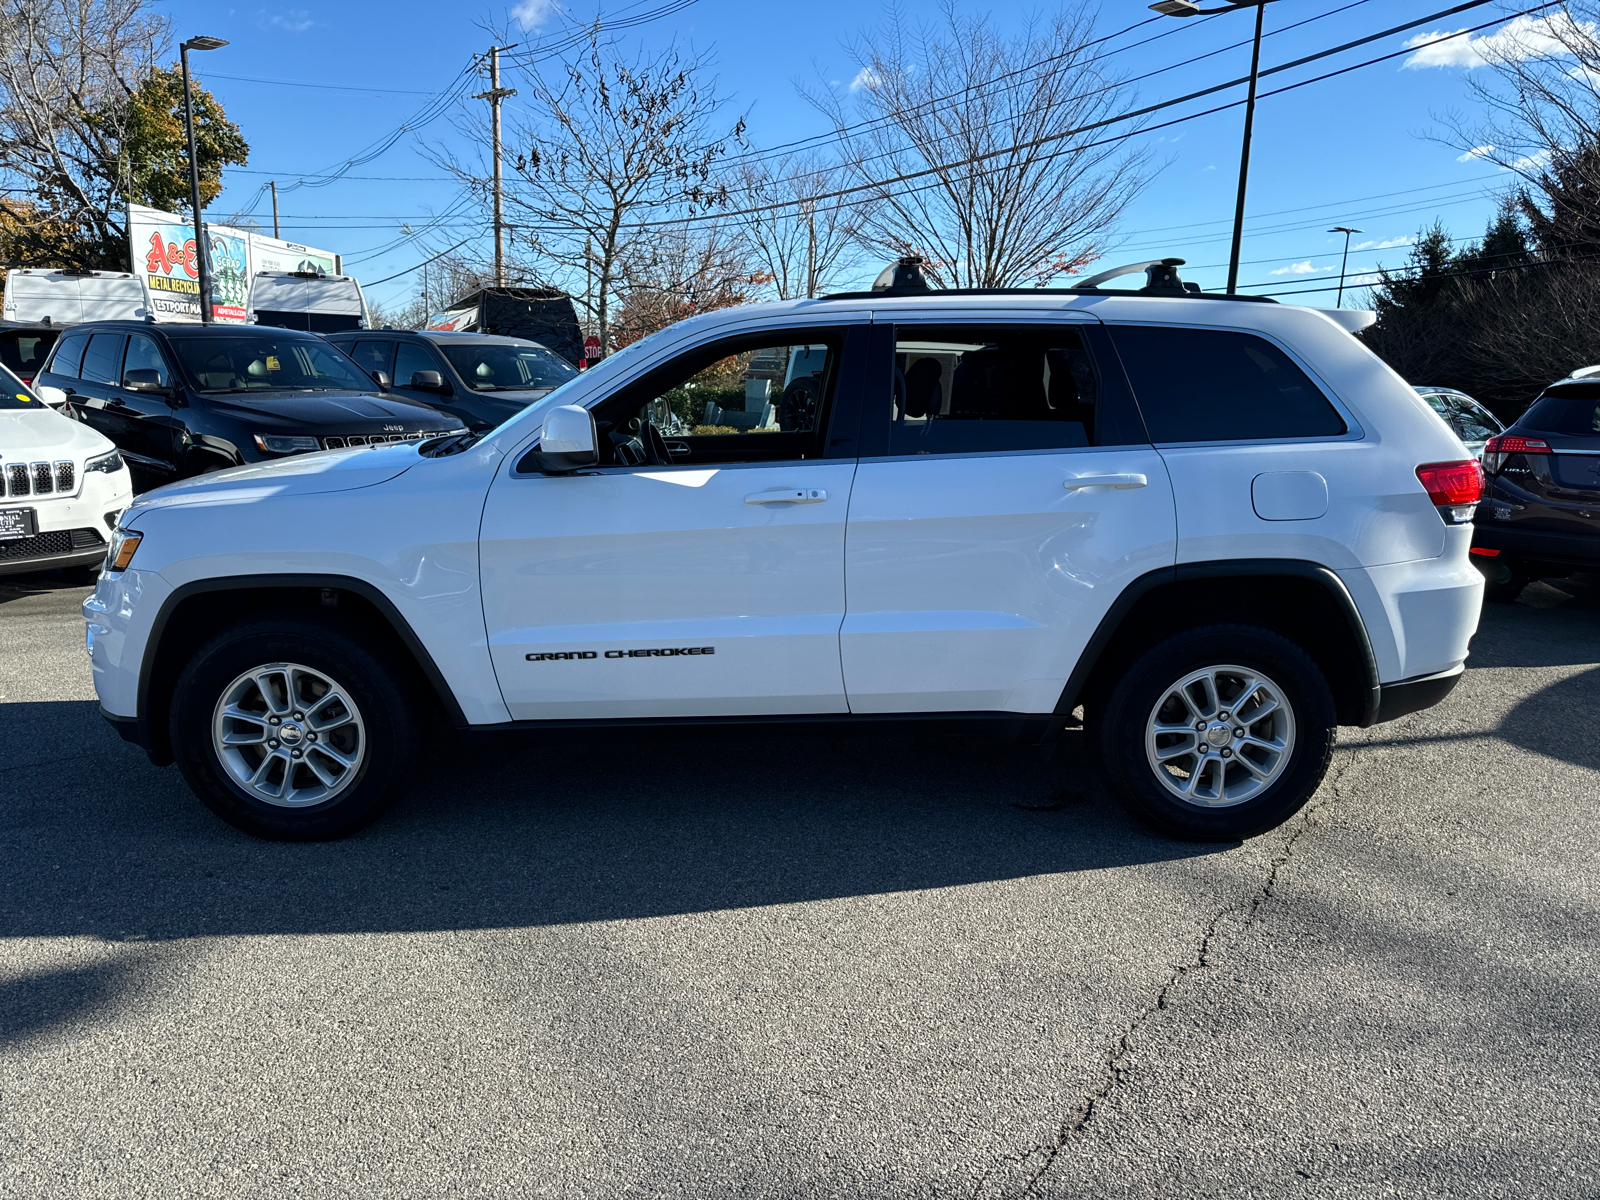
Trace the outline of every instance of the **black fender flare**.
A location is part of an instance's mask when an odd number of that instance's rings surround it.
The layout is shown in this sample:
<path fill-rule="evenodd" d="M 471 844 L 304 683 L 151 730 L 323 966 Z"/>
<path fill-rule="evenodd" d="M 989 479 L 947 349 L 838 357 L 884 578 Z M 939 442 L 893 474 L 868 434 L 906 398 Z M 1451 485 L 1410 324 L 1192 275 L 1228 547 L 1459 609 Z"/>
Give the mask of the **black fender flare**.
<path fill-rule="evenodd" d="M 1367 686 L 1360 727 L 1366 728 L 1378 722 L 1382 692 L 1377 664 L 1365 623 L 1347 586 L 1331 568 L 1307 560 L 1287 559 L 1235 559 L 1182 563 L 1149 572 L 1130 583 L 1115 600 L 1089 640 L 1065 686 L 1055 711 L 1059 715 L 1071 715 L 1098 662 L 1129 614 L 1144 597 L 1160 587 L 1227 578 L 1262 577 L 1292 578 L 1312 581 L 1324 590 L 1345 618 L 1362 660 L 1360 665 Z"/>

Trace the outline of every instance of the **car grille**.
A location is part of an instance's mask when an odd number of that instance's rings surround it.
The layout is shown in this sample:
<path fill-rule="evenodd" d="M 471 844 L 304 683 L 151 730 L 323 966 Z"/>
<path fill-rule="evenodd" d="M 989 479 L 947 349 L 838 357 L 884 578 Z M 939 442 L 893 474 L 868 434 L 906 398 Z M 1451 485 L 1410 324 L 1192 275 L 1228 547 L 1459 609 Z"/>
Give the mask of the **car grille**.
<path fill-rule="evenodd" d="M 333 436 L 322 437 L 324 449 L 331 449 L 421 440 L 437 434 L 420 431 L 409 433 Z"/>
<path fill-rule="evenodd" d="M 107 542 L 92 528 L 80 528 L 69 530 L 56 530 L 16 539 L 0 540 L 0 560 L 13 560 L 52 556 L 104 548 Z"/>
<path fill-rule="evenodd" d="M 68 494 L 76 489 L 76 469 L 74 461 L 62 460 L 54 462 L 8 463 L 0 474 L 0 497 L 18 497 L 34 495 Z"/>

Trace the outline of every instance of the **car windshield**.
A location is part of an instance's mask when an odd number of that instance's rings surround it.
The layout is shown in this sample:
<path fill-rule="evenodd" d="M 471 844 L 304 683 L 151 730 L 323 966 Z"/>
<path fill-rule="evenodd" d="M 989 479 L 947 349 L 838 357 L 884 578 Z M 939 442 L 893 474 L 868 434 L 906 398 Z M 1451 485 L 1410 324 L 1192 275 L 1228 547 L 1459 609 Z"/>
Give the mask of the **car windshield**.
<path fill-rule="evenodd" d="M 437 344 L 464 382 L 476 391 L 543 389 L 559 386 L 578 374 L 576 368 L 541 346 L 487 343 Z"/>
<path fill-rule="evenodd" d="M 17 410 L 44 409 L 44 405 L 32 391 L 9 369 L 0 364 L 0 410 Z"/>
<path fill-rule="evenodd" d="M 183 366 L 204 393 L 306 389 L 370 391 L 372 382 L 337 350 L 316 338 L 242 334 L 237 335 L 173 337 L 171 342 Z"/>
<path fill-rule="evenodd" d="M 1600 384 L 1584 384 L 1548 393 L 1538 399 L 1516 423 L 1521 428 L 1556 434 L 1574 436 L 1589 436 L 1600 435 Z"/>

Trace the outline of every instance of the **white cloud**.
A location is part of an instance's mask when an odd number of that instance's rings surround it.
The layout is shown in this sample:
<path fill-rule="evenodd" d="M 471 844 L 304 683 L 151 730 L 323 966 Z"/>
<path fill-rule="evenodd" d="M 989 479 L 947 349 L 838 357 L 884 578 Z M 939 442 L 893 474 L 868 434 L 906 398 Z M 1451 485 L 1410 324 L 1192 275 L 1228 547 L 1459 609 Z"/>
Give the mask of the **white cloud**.
<path fill-rule="evenodd" d="M 1410 236 L 1402 236 L 1383 240 L 1373 240 L 1351 245 L 1350 250 L 1355 251 L 1374 249 L 1379 250 L 1407 246 L 1414 244 L 1415 238 Z"/>
<path fill-rule="evenodd" d="M 1313 266 L 1309 260 L 1271 271 L 1270 274 L 1275 276 L 1290 275 L 1306 275 L 1336 270 L 1332 267 L 1317 268 Z"/>
<path fill-rule="evenodd" d="M 312 27 L 315 23 L 310 17 L 308 11 L 303 9 L 290 9 L 269 15 L 262 13 L 267 26 L 281 29 L 297 35 Z"/>
<path fill-rule="evenodd" d="M 1600 29 L 1592 22 L 1577 22 L 1565 13 L 1542 17 L 1519 16 L 1495 32 L 1479 37 L 1454 35 L 1465 31 L 1436 31 L 1415 35 L 1404 44 L 1419 51 L 1403 63 L 1406 69 L 1441 67 L 1477 68 L 1495 61 L 1517 61 L 1570 54 L 1566 44 L 1577 40 L 1600 41 Z"/>
<path fill-rule="evenodd" d="M 849 83 L 849 90 L 853 93 L 864 88 L 874 90 L 881 85 L 881 77 L 871 67 L 863 67 Z"/>
<path fill-rule="evenodd" d="M 510 9 L 510 16 L 524 30 L 534 30 L 540 28 L 557 12 L 559 7 L 555 0 L 521 0 Z"/>
<path fill-rule="evenodd" d="M 1458 156 L 1456 161 L 1464 163 L 1485 157 L 1495 149 L 1494 144 L 1475 147 Z"/>
<path fill-rule="evenodd" d="M 1521 172 L 1538 171 L 1549 166 L 1552 156 L 1550 150 L 1542 150 L 1533 154 L 1519 158 L 1504 167 L 1500 170 Z"/>

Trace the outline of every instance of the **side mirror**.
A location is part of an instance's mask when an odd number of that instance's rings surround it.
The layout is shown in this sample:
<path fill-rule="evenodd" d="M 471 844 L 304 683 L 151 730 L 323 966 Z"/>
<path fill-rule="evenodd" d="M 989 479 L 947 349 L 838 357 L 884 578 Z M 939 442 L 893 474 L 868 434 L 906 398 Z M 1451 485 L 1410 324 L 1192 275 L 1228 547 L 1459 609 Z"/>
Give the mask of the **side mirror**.
<path fill-rule="evenodd" d="M 531 454 L 539 470 L 547 474 L 559 474 L 597 465 L 599 461 L 597 428 L 591 411 L 578 406 L 560 406 L 550 410 L 544 418 L 538 447 Z"/>
<path fill-rule="evenodd" d="M 435 370 L 416 371 L 411 378 L 410 385 L 412 389 L 434 392 L 444 394 L 449 394 L 451 390 L 445 383 L 440 372 Z"/>
<path fill-rule="evenodd" d="M 371 373 L 374 380 L 381 390 L 389 390 L 392 386 L 392 380 L 389 374 L 382 370 L 376 370 Z"/>
<path fill-rule="evenodd" d="M 132 369 L 125 372 L 122 386 L 129 391 L 149 394 L 170 395 L 172 390 L 161 382 L 159 370 L 146 368 Z"/>

